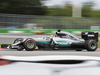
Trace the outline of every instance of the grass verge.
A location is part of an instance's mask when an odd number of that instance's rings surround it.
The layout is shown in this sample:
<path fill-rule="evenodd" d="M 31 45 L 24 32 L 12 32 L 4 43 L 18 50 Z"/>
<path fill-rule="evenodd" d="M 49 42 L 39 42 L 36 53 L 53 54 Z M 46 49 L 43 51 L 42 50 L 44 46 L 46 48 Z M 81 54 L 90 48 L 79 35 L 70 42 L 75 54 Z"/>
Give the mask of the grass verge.
<path fill-rule="evenodd" d="M 98 48 L 100 48 L 100 39 L 98 42 Z"/>

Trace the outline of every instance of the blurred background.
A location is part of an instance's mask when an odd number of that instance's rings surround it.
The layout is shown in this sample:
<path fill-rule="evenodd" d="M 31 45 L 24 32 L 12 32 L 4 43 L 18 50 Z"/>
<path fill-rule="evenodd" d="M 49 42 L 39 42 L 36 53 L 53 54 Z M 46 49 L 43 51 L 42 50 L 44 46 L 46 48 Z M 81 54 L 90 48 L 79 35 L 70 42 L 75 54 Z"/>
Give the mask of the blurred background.
<path fill-rule="evenodd" d="M 100 1 L 98 0 L 0 0 L 0 33 L 11 33 L 15 31 L 18 31 L 24 33 L 33 33 L 35 31 L 39 30 L 43 31 L 47 33 L 52 33 L 53 30 L 51 29 L 61 29 L 66 30 L 70 32 L 72 32 L 72 30 L 77 31 L 87 30 L 85 31 L 95 30 L 99 31 L 100 29 Z"/>

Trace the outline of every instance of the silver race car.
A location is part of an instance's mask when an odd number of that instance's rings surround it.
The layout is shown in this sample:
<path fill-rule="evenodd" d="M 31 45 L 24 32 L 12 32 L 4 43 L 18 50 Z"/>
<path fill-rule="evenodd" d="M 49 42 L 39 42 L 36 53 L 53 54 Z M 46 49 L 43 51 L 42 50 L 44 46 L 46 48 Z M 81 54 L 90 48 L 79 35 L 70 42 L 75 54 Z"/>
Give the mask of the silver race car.
<path fill-rule="evenodd" d="M 82 32 L 81 34 L 81 38 L 75 35 L 68 32 L 64 32 L 60 30 L 57 30 L 56 35 L 57 36 L 45 36 L 37 38 L 19 38 L 15 39 L 14 43 L 6 48 L 13 49 L 17 49 L 18 51 L 22 51 L 24 49 L 28 51 L 32 51 L 36 49 L 37 46 L 39 50 L 62 50 L 62 49 L 66 50 L 68 49 L 73 50 L 73 49 L 77 51 L 81 51 L 82 49 L 86 49 L 88 51 L 95 51 L 97 49 L 98 45 L 98 33 L 96 32 Z"/>

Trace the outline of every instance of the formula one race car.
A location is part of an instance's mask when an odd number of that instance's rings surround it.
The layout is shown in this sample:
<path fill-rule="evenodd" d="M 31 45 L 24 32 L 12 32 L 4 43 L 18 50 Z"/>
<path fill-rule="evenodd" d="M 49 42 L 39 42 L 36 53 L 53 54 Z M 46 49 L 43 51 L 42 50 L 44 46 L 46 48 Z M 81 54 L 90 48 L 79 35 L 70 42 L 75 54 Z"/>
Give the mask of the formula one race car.
<path fill-rule="evenodd" d="M 62 49 L 60 50 L 64 49 L 66 50 L 68 49 L 73 50 L 73 49 L 77 51 L 81 51 L 83 49 L 87 49 L 87 51 L 95 51 L 97 49 L 98 45 L 98 32 L 82 32 L 81 34 L 81 38 L 75 35 L 68 32 L 64 32 L 60 30 L 57 30 L 56 35 L 57 36 L 45 36 L 37 38 L 17 38 L 12 45 L 11 45 L 6 48 L 13 49 L 17 49 L 18 51 L 22 51 L 24 49 L 28 51 L 33 51 L 36 47 L 37 46 L 39 50 L 55 50 Z"/>

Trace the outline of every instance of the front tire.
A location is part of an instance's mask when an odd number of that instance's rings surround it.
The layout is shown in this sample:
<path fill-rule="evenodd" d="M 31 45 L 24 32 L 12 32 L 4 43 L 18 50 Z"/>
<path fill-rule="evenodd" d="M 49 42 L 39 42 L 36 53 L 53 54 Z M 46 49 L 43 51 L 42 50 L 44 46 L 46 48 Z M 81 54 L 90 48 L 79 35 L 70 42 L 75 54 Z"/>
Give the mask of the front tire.
<path fill-rule="evenodd" d="M 85 46 L 88 52 L 89 51 L 96 51 L 96 50 L 98 47 L 98 45 L 96 41 L 94 40 L 87 40 L 85 44 Z"/>
<path fill-rule="evenodd" d="M 21 44 L 17 50 L 18 51 L 22 51 L 24 48 Z"/>
<path fill-rule="evenodd" d="M 23 38 L 19 38 L 15 39 L 15 41 L 13 43 L 13 44 L 23 40 Z"/>
<path fill-rule="evenodd" d="M 27 39 L 24 43 L 24 47 L 26 50 L 27 51 L 32 51 L 36 48 L 36 44 L 35 40 L 31 39 Z"/>

